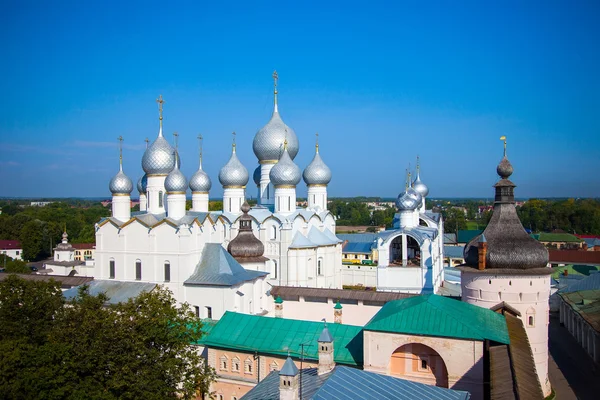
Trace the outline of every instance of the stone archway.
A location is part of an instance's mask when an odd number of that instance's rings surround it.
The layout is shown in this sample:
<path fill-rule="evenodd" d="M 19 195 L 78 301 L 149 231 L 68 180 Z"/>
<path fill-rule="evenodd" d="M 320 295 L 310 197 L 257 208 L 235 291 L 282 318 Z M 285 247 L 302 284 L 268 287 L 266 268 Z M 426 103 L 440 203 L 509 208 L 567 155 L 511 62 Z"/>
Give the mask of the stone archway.
<path fill-rule="evenodd" d="M 418 382 L 441 387 L 448 388 L 448 373 L 446 365 L 439 353 L 430 347 L 419 343 L 409 343 L 398 348 L 391 354 L 389 370 L 391 375 Z"/>

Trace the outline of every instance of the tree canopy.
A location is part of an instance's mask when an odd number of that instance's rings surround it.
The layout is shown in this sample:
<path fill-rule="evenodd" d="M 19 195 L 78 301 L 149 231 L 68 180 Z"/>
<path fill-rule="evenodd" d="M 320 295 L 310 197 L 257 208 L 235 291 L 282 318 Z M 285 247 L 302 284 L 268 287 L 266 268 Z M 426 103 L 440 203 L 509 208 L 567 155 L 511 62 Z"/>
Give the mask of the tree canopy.
<path fill-rule="evenodd" d="M 178 308 L 169 290 L 157 289 L 124 303 L 108 307 L 106 295 L 90 296 L 85 286 L 74 301 L 65 303 L 58 282 L 28 281 L 12 275 L 0 283 L 0 398 L 23 399 L 37 398 L 46 399 L 137 399 L 194 398 L 200 393 L 208 393 L 209 384 L 215 377 L 214 371 L 206 365 L 194 345 L 202 337 L 201 322 L 194 315 L 186 303 Z"/>

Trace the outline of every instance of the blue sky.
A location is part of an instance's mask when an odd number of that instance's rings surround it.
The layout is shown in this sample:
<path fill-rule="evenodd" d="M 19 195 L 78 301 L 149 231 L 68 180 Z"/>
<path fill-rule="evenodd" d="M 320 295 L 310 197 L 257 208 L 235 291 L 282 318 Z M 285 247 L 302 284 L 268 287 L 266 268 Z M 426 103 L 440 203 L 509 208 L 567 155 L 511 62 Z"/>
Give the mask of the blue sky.
<path fill-rule="evenodd" d="M 257 164 L 252 148 L 253 135 L 269 120 L 272 109 L 272 71 L 279 72 L 280 111 L 285 122 L 295 130 L 301 143 L 297 163 L 303 169 L 314 156 L 314 134 L 319 131 L 321 155 L 334 173 L 329 196 L 396 196 L 404 187 L 404 171 L 420 155 L 423 181 L 430 186 L 430 197 L 492 197 L 496 166 L 502 156 L 501 134 L 508 137 L 508 155 L 516 170 L 513 176 L 519 197 L 600 197 L 600 45 L 600 2 L 594 1 L 377 2 L 218 2 L 179 2 L 176 7 L 165 2 L 69 1 L 5 1 L 0 16 L 0 38 L 2 45 L 0 112 L 0 196 L 109 196 L 108 181 L 118 170 L 117 136 L 124 136 L 124 170 L 136 182 L 139 177 L 145 138 L 155 139 L 158 129 L 157 96 L 164 96 L 164 127 L 167 138 L 179 131 L 183 172 L 189 177 L 197 167 L 197 134 L 204 134 L 204 167 L 213 179 L 212 198 L 222 194 L 217 175 L 230 156 L 232 130 L 237 132 L 238 155 L 251 173 Z M 303 183 L 298 188 L 300 197 L 307 192 Z M 251 182 L 248 195 L 256 195 Z"/>

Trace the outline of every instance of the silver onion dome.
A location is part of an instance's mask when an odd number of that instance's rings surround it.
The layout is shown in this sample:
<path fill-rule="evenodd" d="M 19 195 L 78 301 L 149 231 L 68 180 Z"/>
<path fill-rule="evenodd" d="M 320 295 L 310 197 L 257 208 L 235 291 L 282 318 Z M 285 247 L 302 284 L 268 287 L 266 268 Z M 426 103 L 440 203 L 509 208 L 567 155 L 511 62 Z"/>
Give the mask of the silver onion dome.
<path fill-rule="evenodd" d="M 260 186 L 261 174 L 261 167 L 260 165 L 254 170 L 253 175 L 253 179 L 256 185 L 259 186 Z"/>
<path fill-rule="evenodd" d="M 412 188 L 408 187 L 405 192 L 399 195 L 396 202 L 396 205 L 399 211 L 413 211 L 421 205 L 422 201 L 422 196 Z"/>
<path fill-rule="evenodd" d="M 327 185 L 331 180 L 332 176 L 330 168 L 325 164 L 319 154 L 318 146 L 317 144 L 315 156 L 311 162 L 306 168 L 303 173 L 303 179 L 307 185 Z"/>
<path fill-rule="evenodd" d="M 145 193 L 143 192 L 142 183 L 142 178 L 144 177 L 140 177 L 137 183 L 137 187 L 138 193 L 143 194 L 141 193 Z"/>
<path fill-rule="evenodd" d="M 245 187 L 247 184 L 249 179 L 249 175 L 247 170 L 244 166 L 239 160 L 236 154 L 235 145 L 234 145 L 231 157 L 227 163 L 221 169 L 218 177 L 220 182 L 223 187 L 229 187 L 234 186 Z"/>
<path fill-rule="evenodd" d="M 212 186 L 211 180 L 207 173 L 200 167 L 192 176 L 189 183 L 189 186 L 192 192 L 209 192 Z"/>
<path fill-rule="evenodd" d="M 269 122 L 256 133 L 253 142 L 253 151 L 260 162 L 271 161 L 275 161 L 280 158 L 283 148 L 284 141 L 287 140 L 288 144 L 288 151 L 291 159 L 294 159 L 298 152 L 299 148 L 299 144 L 298 139 L 293 129 L 286 125 L 281 118 L 277 110 L 275 110 Z"/>
<path fill-rule="evenodd" d="M 421 174 L 417 173 L 417 176 L 412 185 L 413 189 L 423 197 L 427 197 L 429 190 L 427 186 L 420 180 L 420 175 Z"/>
<path fill-rule="evenodd" d="M 503 179 L 508 179 L 512 174 L 514 170 L 512 165 L 507 158 L 505 153 L 503 158 L 499 164 L 498 165 L 496 170 L 498 175 Z"/>
<path fill-rule="evenodd" d="M 181 192 L 185 193 L 188 185 L 187 180 L 184 175 L 180 170 L 177 165 L 176 165 L 166 178 L 164 183 L 165 189 L 168 193 L 181 193 Z"/>
<path fill-rule="evenodd" d="M 165 175 L 171 172 L 175 166 L 176 158 L 174 149 L 162 135 L 162 130 L 156 139 L 146 150 L 142 159 L 142 167 L 147 175 Z"/>
<path fill-rule="evenodd" d="M 112 194 L 118 194 L 129 195 L 133 190 L 133 184 L 130 178 L 123 173 L 122 169 L 110 180 L 109 188 Z"/>
<path fill-rule="evenodd" d="M 141 184 L 142 192 L 140 193 L 146 193 L 147 191 L 148 178 L 146 174 L 145 173 L 141 179 Z"/>
<path fill-rule="evenodd" d="M 286 146 L 284 144 L 283 154 L 277 163 L 272 168 L 269 175 L 271 183 L 275 186 L 285 186 L 283 185 L 295 186 L 301 181 L 301 173 L 300 169 L 293 161 L 290 156 Z"/>

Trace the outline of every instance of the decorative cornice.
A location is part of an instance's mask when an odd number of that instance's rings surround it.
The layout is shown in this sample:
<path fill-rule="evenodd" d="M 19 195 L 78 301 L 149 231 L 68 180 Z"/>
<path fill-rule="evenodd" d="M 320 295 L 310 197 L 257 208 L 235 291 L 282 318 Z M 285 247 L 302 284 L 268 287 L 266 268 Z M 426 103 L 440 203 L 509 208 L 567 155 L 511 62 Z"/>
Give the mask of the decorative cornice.
<path fill-rule="evenodd" d="M 234 185 L 230 186 L 223 186 L 224 189 L 244 189 L 247 187 L 245 186 Z"/>
<path fill-rule="evenodd" d="M 180 194 L 184 194 L 185 196 L 186 192 L 184 191 L 176 191 L 172 192 L 167 192 L 167 195 Z"/>
<path fill-rule="evenodd" d="M 274 187 L 277 189 L 278 188 L 296 188 L 296 185 L 275 185 Z"/>
<path fill-rule="evenodd" d="M 205 191 L 193 191 L 192 194 L 209 194 L 209 192 Z"/>
<path fill-rule="evenodd" d="M 164 177 L 168 176 L 168 174 L 147 174 L 147 177 Z"/>
<path fill-rule="evenodd" d="M 114 197 L 118 197 L 116 196 L 123 197 L 121 196 L 125 197 L 124 196 L 130 197 L 130 194 L 120 193 L 116 193 L 111 195 Z"/>
<path fill-rule="evenodd" d="M 308 184 L 307 187 L 326 187 L 329 185 L 325 184 Z"/>
<path fill-rule="evenodd" d="M 279 161 L 277 160 L 259 160 L 259 164 L 275 164 Z"/>

